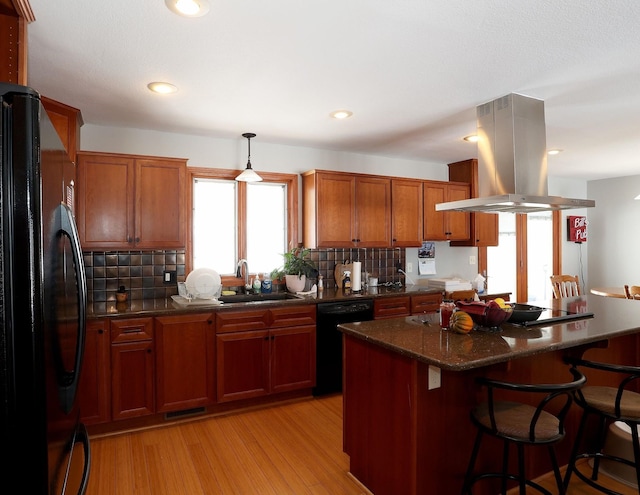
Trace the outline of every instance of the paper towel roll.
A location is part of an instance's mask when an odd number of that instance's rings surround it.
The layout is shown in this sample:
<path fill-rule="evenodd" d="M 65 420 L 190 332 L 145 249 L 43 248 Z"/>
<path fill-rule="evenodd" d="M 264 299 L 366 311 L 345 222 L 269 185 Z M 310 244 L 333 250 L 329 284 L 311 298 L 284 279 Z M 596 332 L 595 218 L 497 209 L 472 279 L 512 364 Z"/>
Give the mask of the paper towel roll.
<path fill-rule="evenodd" d="M 353 262 L 352 273 L 351 279 L 352 291 L 357 292 L 361 290 L 361 262 Z"/>

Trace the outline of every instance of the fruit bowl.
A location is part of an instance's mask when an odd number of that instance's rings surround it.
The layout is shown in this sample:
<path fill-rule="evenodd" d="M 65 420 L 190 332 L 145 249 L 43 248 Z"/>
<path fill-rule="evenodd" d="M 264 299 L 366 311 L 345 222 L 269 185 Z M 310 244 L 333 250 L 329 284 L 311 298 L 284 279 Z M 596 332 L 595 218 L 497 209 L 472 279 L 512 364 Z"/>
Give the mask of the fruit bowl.
<path fill-rule="evenodd" d="M 511 307 L 502 308 L 492 300 L 487 303 L 481 302 L 471 302 L 467 303 L 459 300 L 456 304 L 458 308 L 468 313 L 476 325 L 480 327 L 495 329 L 510 318 L 512 311 Z"/>

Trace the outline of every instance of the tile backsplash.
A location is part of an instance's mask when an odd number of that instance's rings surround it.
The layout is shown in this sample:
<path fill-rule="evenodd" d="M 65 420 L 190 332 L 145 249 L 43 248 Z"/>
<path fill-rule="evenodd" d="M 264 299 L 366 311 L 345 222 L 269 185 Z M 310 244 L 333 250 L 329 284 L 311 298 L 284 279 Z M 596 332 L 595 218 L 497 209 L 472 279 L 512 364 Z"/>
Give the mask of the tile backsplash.
<path fill-rule="evenodd" d="M 176 271 L 178 281 L 185 281 L 185 249 L 175 250 L 95 252 L 84 252 L 84 258 L 89 302 L 115 301 L 115 294 L 120 285 L 124 285 L 131 299 L 144 299 L 167 298 L 178 293 L 176 283 L 165 284 L 163 280 L 164 271 Z M 348 261 L 362 261 L 362 271 L 367 272 L 379 278 L 379 283 L 404 281 L 404 275 L 397 273 L 397 265 L 405 266 L 406 257 L 404 249 L 344 248 L 346 249 L 311 249 L 311 258 L 315 263 L 319 273 L 323 275 L 325 287 L 335 287 L 334 270 L 336 264 Z"/>

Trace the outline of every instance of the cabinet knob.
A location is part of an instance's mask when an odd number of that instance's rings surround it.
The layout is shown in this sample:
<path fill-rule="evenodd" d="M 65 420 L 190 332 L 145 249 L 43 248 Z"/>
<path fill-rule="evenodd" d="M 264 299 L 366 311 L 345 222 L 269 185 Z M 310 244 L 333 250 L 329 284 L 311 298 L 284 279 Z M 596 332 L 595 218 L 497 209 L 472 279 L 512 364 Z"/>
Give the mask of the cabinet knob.
<path fill-rule="evenodd" d="M 151 349 L 147 349 L 147 353 L 151 354 L 150 353 L 153 351 Z"/>
<path fill-rule="evenodd" d="M 132 243 L 133 241 L 132 237 L 127 237 L 126 242 L 128 243 Z"/>
<path fill-rule="evenodd" d="M 136 237 L 135 241 L 138 242 L 140 242 L 140 238 L 138 237 Z"/>

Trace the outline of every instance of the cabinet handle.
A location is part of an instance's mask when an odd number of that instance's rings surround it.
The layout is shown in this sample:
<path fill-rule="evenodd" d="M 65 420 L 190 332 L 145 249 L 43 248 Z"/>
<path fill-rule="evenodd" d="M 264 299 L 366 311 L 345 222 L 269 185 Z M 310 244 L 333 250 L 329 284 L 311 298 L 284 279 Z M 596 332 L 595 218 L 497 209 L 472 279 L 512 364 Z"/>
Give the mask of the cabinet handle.
<path fill-rule="evenodd" d="M 126 334 L 141 333 L 142 333 L 142 330 L 139 328 L 135 328 L 131 329 L 124 329 L 122 333 Z"/>
<path fill-rule="evenodd" d="M 140 242 L 140 238 L 138 237 L 136 237 L 135 241 L 138 242 Z"/>
<path fill-rule="evenodd" d="M 147 349 L 147 353 L 151 354 L 150 353 L 152 352 L 151 349 Z"/>
<path fill-rule="evenodd" d="M 212 323 L 213 325 L 213 321 L 211 320 L 207 320 L 207 323 L 211 325 Z"/>
<path fill-rule="evenodd" d="M 98 329 L 98 334 L 103 334 L 104 332 L 104 330 L 102 329 Z"/>
<path fill-rule="evenodd" d="M 132 237 L 128 236 L 130 237 L 127 237 L 126 242 L 128 243 L 132 243 L 133 241 Z"/>

